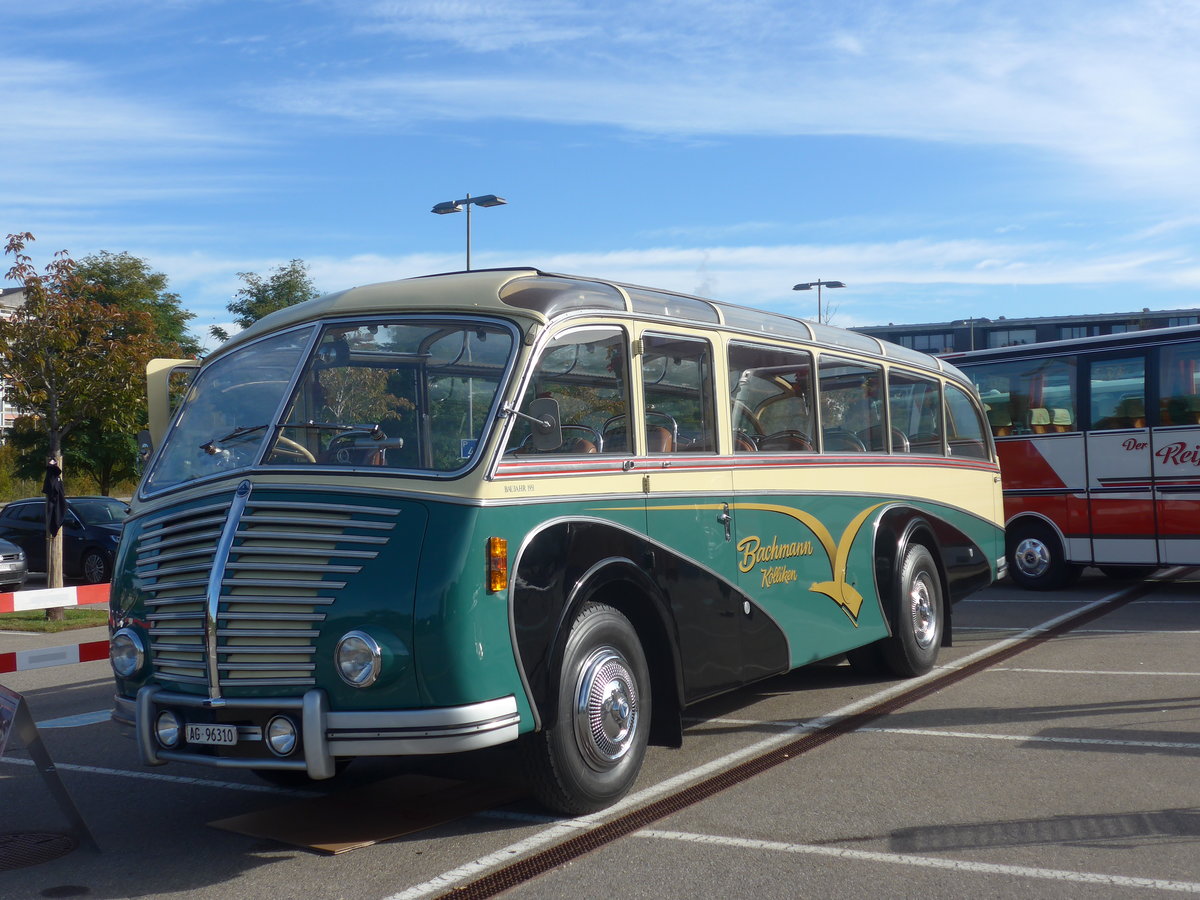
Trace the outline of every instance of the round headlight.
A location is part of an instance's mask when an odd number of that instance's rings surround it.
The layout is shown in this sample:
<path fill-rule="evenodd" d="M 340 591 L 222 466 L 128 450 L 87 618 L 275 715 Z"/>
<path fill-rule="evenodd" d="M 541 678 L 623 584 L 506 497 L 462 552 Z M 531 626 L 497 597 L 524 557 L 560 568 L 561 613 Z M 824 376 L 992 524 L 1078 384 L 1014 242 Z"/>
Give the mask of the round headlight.
<path fill-rule="evenodd" d="M 179 743 L 180 735 L 180 724 L 177 716 L 171 710 L 162 710 L 155 720 L 155 731 L 157 739 L 162 746 L 168 748 L 173 748 Z"/>
<path fill-rule="evenodd" d="M 339 676 L 352 687 L 362 688 L 373 684 L 379 676 L 382 663 L 382 649 L 377 641 L 367 633 L 360 631 L 347 632 L 339 641 L 335 650 L 335 662 Z"/>
<path fill-rule="evenodd" d="M 290 754 L 296 749 L 298 738 L 296 725 L 291 719 L 285 716 L 275 716 L 268 722 L 266 730 L 266 741 L 270 749 L 278 756 L 286 756 Z"/>
<path fill-rule="evenodd" d="M 126 678 L 132 677 L 142 669 L 145 658 L 144 642 L 136 631 L 130 628 L 121 628 L 113 634 L 110 640 L 110 662 L 114 671 L 119 677 Z"/>

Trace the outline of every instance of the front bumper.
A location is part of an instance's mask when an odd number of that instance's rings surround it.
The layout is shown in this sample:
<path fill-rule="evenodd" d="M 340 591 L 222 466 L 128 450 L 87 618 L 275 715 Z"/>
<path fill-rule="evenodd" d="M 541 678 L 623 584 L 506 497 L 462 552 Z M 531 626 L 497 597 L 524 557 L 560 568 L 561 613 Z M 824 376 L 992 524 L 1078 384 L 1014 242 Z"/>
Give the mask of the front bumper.
<path fill-rule="evenodd" d="M 296 698 L 211 698 L 168 691 L 159 686 L 144 686 L 134 700 L 119 696 L 114 698 L 113 720 L 133 727 L 142 763 L 149 766 L 175 761 L 225 768 L 269 769 L 303 771 L 313 780 L 333 777 L 335 757 L 421 755 L 463 752 L 516 740 L 520 718 L 515 697 L 509 696 L 464 706 L 392 711 L 329 711 L 326 692 L 315 688 Z M 156 739 L 154 725 L 158 712 L 169 708 L 185 722 L 218 722 L 237 725 L 238 743 L 231 747 L 188 746 L 185 742 L 173 749 L 164 748 Z M 297 718 L 301 739 L 298 749 L 287 759 L 271 754 L 263 740 L 263 724 L 277 713 Z"/>

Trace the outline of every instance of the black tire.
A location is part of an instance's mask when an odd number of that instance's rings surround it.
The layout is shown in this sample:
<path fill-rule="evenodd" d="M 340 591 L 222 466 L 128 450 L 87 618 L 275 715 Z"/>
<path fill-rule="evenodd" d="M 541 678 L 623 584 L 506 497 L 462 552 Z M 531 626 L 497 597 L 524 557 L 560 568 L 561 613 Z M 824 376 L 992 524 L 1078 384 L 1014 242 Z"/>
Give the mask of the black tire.
<path fill-rule="evenodd" d="M 880 642 L 880 650 L 889 670 L 899 677 L 912 677 L 925 674 L 933 668 L 939 652 L 945 625 L 945 600 L 940 574 L 932 554 L 924 545 L 912 544 L 905 551 L 896 587 L 893 629 L 893 635 Z"/>
<path fill-rule="evenodd" d="M 80 561 L 80 570 L 83 580 L 90 584 L 100 584 L 107 583 L 111 578 L 111 560 L 105 552 L 94 548 L 86 551 Z"/>
<path fill-rule="evenodd" d="M 1067 562 L 1062 543 L 1052 528 L 1042 522 L 1028 522 L 1011 527 L 1006 534 L 1006 549 L 1009 575 L 1017 586 L 1027 590 L 1040 591 L 1054 590 L 1068 585 L 1078 577 L 1081 567 Z"/>
<path fill-rule="evenodd" d="M 558 716 L 554 726 L 528 736 L 522 741 L 523 759 L 530 785 L 536 799 L 552 811 L 573 816 L 594 812 L 615 803 L 629 791 L 638 776 L 645 753 L 652 712 L 649 673 L 642 646 L 630 622 L 619 611 L 602 604 L 586 604 L 575 619 L 566 644 L 558 684 Z"/>

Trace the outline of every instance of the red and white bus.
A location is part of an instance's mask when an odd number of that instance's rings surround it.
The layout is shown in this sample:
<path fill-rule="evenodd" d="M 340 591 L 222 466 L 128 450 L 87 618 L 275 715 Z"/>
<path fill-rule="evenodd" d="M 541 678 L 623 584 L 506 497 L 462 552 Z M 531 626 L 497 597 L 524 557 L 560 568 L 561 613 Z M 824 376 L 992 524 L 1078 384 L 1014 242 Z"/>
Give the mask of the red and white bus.
<path fill-rule="evenodd" d="M 945 357 L 975 381 L 989 417 L 1003 472 L 1008 570 L 1016 584 L 1028 589 L 1047 590 L 1066 585 L 1084 565 L 1096 565 L 1112 576 L 1137 576 L 1164 564 L 1200 564 L 1200 326 L 1185 326 L 952 354 Z"/>

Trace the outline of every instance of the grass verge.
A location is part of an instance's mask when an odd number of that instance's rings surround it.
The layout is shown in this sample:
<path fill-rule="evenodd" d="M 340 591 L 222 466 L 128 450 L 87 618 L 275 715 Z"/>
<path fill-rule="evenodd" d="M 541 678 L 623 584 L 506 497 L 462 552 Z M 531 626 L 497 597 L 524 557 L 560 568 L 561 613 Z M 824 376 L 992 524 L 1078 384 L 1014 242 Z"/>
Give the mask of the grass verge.
<path fill-rule="evenodd" d="M 108 608 L 65 608 L 63 621 L 47 621 L 45 610 L 22 611 L 0 614 L 0 631 L 18 631 L 40 633 L 54 633 L 108 624 Z"/>

